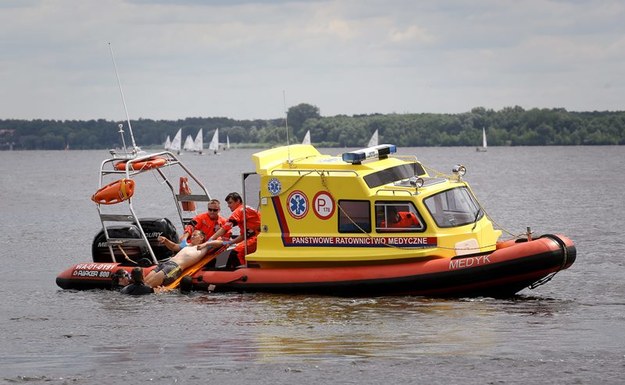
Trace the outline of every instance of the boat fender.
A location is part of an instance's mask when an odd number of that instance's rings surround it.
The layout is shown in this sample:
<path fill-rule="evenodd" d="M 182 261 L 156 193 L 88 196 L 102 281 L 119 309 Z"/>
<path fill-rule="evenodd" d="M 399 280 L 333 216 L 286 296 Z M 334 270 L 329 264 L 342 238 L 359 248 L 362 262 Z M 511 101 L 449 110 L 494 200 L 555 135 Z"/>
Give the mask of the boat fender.
<path fill-rule="evenodd" d="M 180 196 L 184 196 L 191 195 L 191 191 L 188 185 L 188 178 L 186 177 L 182 177 L 181 175 L 180 179 L 179 188 L 179 194 Z M 192 201 L 184 201 L 181 203 L 183 211 L 195 211 L 196 209 L 196 203 Z"/>
<path fill-rule="evenodd" d="M 99 189 L 96 193 L 92 195 L 91 200 L 98 204 L 102 204 L 109 205 L 116 204 L 129 199 L 133 196 L 134 192 L 135 182 L 130 179 L 125 178 L 112 182 Z"/>

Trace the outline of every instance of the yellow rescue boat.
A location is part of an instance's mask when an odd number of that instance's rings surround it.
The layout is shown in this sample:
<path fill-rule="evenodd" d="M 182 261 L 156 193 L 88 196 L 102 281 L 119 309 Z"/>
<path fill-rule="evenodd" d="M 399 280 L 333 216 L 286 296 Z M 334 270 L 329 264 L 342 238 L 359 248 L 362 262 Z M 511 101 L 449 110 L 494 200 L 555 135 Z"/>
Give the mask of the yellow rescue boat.
<path fill-rule="evenodd" d="M 228 271 L 214 267 L 197 269 L 180 283 L 185 290 L 233 291 L 251 291 L 369 296 L 384 295 L 470 296 L 482 295 L 504 297 L 512 295 L 525 288 L 538 286 L 548 281 L 558 272 L 571 266 L 577 257 L 573 241 L 562 235 L 545 235 L 533 238 L 529 230 L 526 238 L 500 241 L 501 231 L 495 228 L 464 178 L 466 167 L 457 164 L 449 176 L 431 175 L 416 157 L 397 157 L 395 145 L 385 144 L 333 156 L 324 155 L 311 145 L 292 145 L 259 152 L 252 156 L 256 171 L 245 174 L 257 180 L 255 187 L 243 186 L 248 206 L 252 200 L 262 216 L 256 251 L 247 255 L 247 265 Z M 57 277 L 59 287 L 83 289 L 105 286 L 111 282 L 106 277 L 92 278 L 101 272 L 132 268 L 114 258 L 96 263 L 75 265 Z M 172 158 L 167 164 L 180 162 Z"/>

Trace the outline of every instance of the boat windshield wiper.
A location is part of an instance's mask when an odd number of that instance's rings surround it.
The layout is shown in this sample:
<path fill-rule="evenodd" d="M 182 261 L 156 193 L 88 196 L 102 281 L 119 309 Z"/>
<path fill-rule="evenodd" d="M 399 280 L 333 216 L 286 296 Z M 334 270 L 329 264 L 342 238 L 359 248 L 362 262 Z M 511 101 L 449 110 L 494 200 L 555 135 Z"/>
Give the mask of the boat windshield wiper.
<path fill-rule="evenodd" d="M 478 207 L 478 211 L 477 209 L 474 220 L 474 224 L 471 231 L 474 231 L 476 227 L 479 216 L 482 211 L 481 207 Z"/>

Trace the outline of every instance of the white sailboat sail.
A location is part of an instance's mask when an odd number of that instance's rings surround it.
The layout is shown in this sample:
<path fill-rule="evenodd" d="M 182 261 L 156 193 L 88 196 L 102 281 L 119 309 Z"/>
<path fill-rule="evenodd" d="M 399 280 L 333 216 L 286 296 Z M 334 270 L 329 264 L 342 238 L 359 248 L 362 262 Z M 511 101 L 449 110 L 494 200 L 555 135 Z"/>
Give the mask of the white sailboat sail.
<path fill-rule="evenodd" d="M 371 147 L 379 145 L 378 144 L 378 130 L 376 129 L 369 141 L 367 147 Z"/>
<path fill-rule="evenodd" d="M 169 135 L 168 135 L 164 144 L 164 148 L 165 150 L 169 150 L 171 147 L 171 140 Z"/>
<path fill-rule="evenodd" d="M 187 135 L 187 136 L 184 143 L 183 148 L 186 151 L 194 151 L 194 141 L 191 135 Z"/>
<path fill-rule="evenodd" d="M 308 130 L 305 135 L 303 139 L 302 144 L 306 144 L 310 145 L 311 143 L 310 134 L 310 130 Z"/>
<path fill-rule="evenodd" d="M 203 150 L 203 137 L 202 128 L 200 128 L 194 142 L 194 151 L 195 151 L 199 152 L 199 154 L 202 154 Z"/>
<path fill-rule="evenodd" d="M 178 152 L 176 153 L 180 154 L 181 148 L 181 129 L 179 129 L 171 143 L 170 150 L 173 151 Z"/>
<path fill-rule="evenodd" d="M 487 140 L 486 135 L 485 128 L 483 128 L 483 148 L 487 149 Z"/>
<path fill-rule="evenodd" d="M 213 136 L 211 141 L 209 144 L 209 151 L 214 152 L 212 153 L 217 154 L 219 148 L 218 129 L 216 129 Z"/>
<path fill-rule="evenodd" d="M 485 129 L 483 126 L 482 135 L 482 146 L 476 148 L 476 151 L 485 152 L 487 151 L 487 141 Z"/>
<path fill-rule="evenodd" d="M 230 144 L 229 137 L 227 134 L 226 143 L 226 150 L 229 150 L 230 148 Z"/>

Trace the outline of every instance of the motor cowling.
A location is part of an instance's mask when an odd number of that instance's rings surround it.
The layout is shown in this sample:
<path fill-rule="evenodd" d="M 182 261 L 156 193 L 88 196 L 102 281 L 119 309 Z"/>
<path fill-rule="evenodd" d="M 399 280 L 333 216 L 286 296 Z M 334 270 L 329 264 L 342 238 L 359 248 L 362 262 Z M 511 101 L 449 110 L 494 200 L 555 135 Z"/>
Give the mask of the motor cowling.
<path fill-rule="evenodd" d="M 159 244 L 158 237 L 163 236 L 175 242 L 178 240 L 178 235 L 172 222 L 167 218 L 140 218 L 139 222 L 157 259 L 162 260 L 171 257 L 173 253 L 163 245 Z M 108 247 L 106 237 L 102 229 L 94 238 L 92 245 L 92 257 L 94 262 L 111 262 L 113 261 Z M 107 231 L 110 238 L 133 239 L 141 239 L 140 231 L 137 226 L 133 225 L 127 225 L 107 226 Z M 149 251 L 146 246 L 129 246 L 127 245 L 122 247 L 127 256 L 134 261 L 138 262 L 144 258 L 151 262 Z M 121 250 L 116 245 L 113 249 L 116 261 L 122 263 L 127 263 Z"/>

